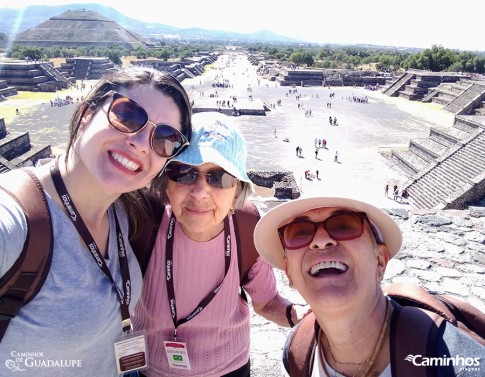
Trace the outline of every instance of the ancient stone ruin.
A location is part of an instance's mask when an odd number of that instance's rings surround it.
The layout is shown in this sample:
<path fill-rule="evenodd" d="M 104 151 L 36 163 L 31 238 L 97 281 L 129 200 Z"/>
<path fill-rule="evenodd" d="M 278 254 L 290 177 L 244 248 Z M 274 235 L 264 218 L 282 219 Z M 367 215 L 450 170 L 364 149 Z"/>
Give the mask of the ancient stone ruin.
<path fill-rule="evenodd" d="M 33 166 L 39 159 L 43 158 L 52 157 L 51 147 L 49 146 L 37 147 L 31 144 L 29 134 L 27 133 L 8 133 L 4 119 L 0 119 L 0 174 L 18 167 L 29 166 Z"/>

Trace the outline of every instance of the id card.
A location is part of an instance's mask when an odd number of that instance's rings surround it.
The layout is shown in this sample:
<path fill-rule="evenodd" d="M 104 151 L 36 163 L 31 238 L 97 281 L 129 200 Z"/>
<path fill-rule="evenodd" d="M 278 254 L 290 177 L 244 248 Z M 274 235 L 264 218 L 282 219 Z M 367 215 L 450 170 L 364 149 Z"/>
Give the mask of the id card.
<path fill-rule="evenodd" d="M 117 369 L 119 374 L 133 371 L 143 369 L 148 367 L 146 347 L 146 339 L 144 331 L 140 331 L 126 336 L 114 343 L 115 354 Z"/>
<path fill-rule="evenodd" d="M 175 339 L 164 340 L 163 342 L 169 366 L 174 369 L 191 370 L 187 347 L 186 343 L 183 339 L 179 338 Z"/>

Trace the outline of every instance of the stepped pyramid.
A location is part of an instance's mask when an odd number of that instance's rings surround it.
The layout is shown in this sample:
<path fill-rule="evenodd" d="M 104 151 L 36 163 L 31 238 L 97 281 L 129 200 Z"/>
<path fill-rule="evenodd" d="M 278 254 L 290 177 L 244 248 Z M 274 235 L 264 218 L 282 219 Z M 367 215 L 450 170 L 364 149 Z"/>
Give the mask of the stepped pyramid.
<path fill-rule="evenodd" d="M 84 9 L 69 10 L 42 23 L 17 35 L 14 42 L 17 45 L 43 47 L 59 46 L 72 48 L 83 47 L 105 47 L 109 48 L 115 45 L 132 50 L 139 48 L 148 48 L 152 43 L 135 33 L 128 31 L 115 22 L 108 19 L 96 12 Z"/>
<path fill-rule="evenodd" d="M 458 73 L 435 73 L 413 70 L 405 73 L 393 81 L 383 92 L 391 96 L 398 96 L 412 100 L 419 100 L 423 102 L 432 102 L 442 105 L 444 110 L 455 114 L 453 127 L 431 128 L 428 137 L 411 140 L 407 149 L 393 149 L 388 157 L 391 161 L 409 179 L 402 187 L 407 189 L 416 208 L 423 209 L 464 209 L 471 205 L 483 206 L 485 202 L 485 81 L 472 79 Z M 430 86 L 433 82 L 436 86 Z"/>

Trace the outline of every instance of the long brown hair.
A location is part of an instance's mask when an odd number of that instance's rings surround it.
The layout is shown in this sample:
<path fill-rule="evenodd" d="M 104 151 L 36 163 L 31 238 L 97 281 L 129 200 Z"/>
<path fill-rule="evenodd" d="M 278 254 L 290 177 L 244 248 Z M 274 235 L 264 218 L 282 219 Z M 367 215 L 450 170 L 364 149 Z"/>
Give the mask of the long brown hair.
<path fill-rule="evenodd" d="M 88 108 L 96 112 L 104 104 L 102 100 L 109 91 L 116 91 L 122 88 L 132 88 L 136 86 L 150 86 L 158 90 L 164 94 L 172 98 L 180 111 L 181 119 L 181 131 L 189 141 L 191 138 L 192 131 L 191 116 L 191 103 L 187 93 L 179 81 L 174 77 L 168 73 L 148 68 L 138 67 L 123 67 L 115 70 L 102 77 L 91 90 L 84 100 L 78 107 L 71 118 L 70 127 L 70 137 L 66 151 L 66 167 L 69 160 L 69 156 L 76 153 L 74 146 L 76 141 L 82 134 L 81 120 L 85 112 Z M 137 234 L 145 221 L 151 221 L 152 217 L 150 213 L 151 209 L 144 199 L 144 189 L 122 194 L 120 198 L 126 209 L 130 217 L 130 234 Z"/>

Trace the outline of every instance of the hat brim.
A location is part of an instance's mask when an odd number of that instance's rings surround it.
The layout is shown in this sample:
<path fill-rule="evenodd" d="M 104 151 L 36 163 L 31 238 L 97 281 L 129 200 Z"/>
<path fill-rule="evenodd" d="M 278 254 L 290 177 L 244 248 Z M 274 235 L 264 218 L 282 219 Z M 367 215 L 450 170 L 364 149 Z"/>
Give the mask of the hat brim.
<path fill-rule="evenodd" d="M 284 269 L 284 250 L 281 244 L 278 234 L 278 228 L 286 223 L 291 219 L 302 213 L 312 209 L 324 207 L 333 207 L 346 208 L 365 212 L 370 220 L 378 229 L 382 236 L 384 242 L 388 247 L 391 258 L 395 256 L 399 250 L 402 244 L 402 233 L 398 225 L 387 213 L 376 207 L 360 201 L 348 198 L 338 197 L 307 197 L 283 203 L 267 212 L 257 223 L 254 233 L 254 243 L 259 254 L 271 265 L 279 269 Z"/>
<path fill-rule="evenodd" d="M 190 165 L 197 166 L 207 163 L 212 163 L 220 167 L 241 181 L 252 183 L 246 172 L 242 172 L 233 164 L 229 161 L 217 150 L 211 147 L 200 146 L 195 143 L 189 145 L 185 151 L 171 159 L 169 163 L 177 162 Z"/>

